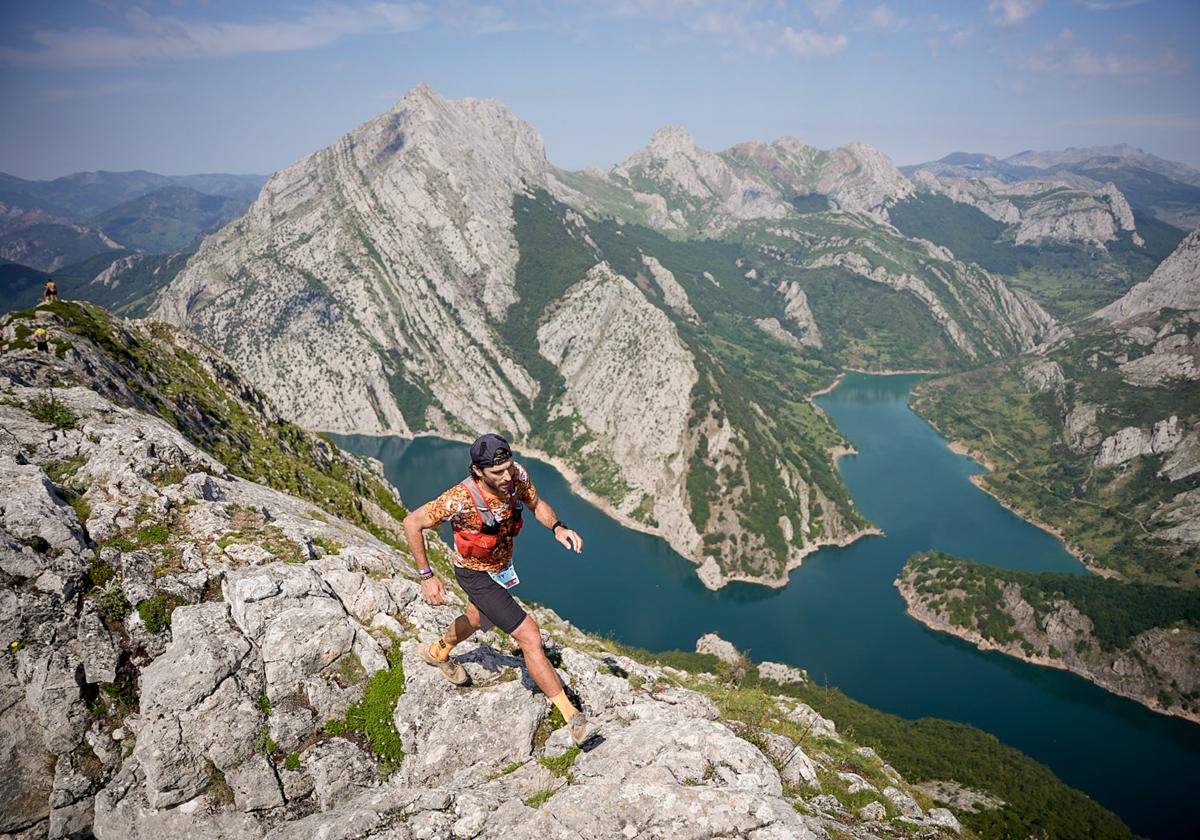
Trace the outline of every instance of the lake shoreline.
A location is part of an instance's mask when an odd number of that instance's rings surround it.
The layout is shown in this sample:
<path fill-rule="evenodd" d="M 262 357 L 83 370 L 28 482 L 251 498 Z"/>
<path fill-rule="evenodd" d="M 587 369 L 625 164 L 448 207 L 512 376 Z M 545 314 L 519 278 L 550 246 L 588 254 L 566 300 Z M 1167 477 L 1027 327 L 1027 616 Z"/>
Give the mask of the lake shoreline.
<path fill-rule="evenodd" d="M 948 634 L 974 645 L 979 651 L 999 653 L 1029 664 L 1051 668 L 1073 674 L 1116 696 L 1133 701 L 1153 712 L 1164 716 L 1179 718 L 1200 725 L 1200 713 L 1164 708 L 1154 702 L 1156 698 L 1125 691 L 1096 679 L 1094 675 L 1080 668 L 1073 668 L 1067 662 L 1046 656 L 1027 654 L 1014 644 L 1003 645 L 985 637 L 976 630 L 966 628 L 946 621 L 924 609 L 919 595 L 898 578 L 892 583 L 906 604 L 905 614 L 930 630 Z"/>
<path fill-rule="evenodd" d="M 1033 514 L 1019 509 L 1014 503 L 1002 496 L 987 484 L 985 474 L 976 474 L 968 477 L 971 484 L 990 496 L 1002 507 L 1009 512 L 1059 540 L 1065 550 L 1076 559 L 1087 572 L 1108 579 L 1122 579 L 1121 575 L 1114 570 L 1094 563 L 1092 556 L 1081 548 L 1071 543 L 1061 529 L 1043 521 Z M 969 458 L 989 472 L 994 472 L 996 467 L 985 454 L 967 445 L 964 441 L 952 439 L 931 419 L 917 411 L 910 403 L 910 408 L 948 442 L 948 447 L 952 452 Z"/>

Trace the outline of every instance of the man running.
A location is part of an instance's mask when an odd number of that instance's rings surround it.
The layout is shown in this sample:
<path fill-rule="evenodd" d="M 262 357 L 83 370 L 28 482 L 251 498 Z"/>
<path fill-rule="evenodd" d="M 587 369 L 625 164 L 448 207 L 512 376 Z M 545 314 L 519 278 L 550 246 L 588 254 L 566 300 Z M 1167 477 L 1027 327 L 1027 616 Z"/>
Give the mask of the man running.
<path fill-rule="evenodd" d="M 575 744 L 582 744 L 589 737 L 586 716 L 571 703 L 557 673 L 545 655 L 538 626 L 508 592 L 519 581 L 512 562 L 513 542 L 523 526 L 522 513 L 526 506 L 540 523 L 553 531 L 558 542 L 577 553 L 582 552 L 582 538 L 558 519 L 552 507 L 540 498 L 525 469 L 513 460 L 509 443 L 497 434 L 484 434 L 471 445 L 470 477 L 408 514 L 402 525 L 422 579 L 421 590 L 424 600 L 431 605 L 446 604 L 445 588 L 428 563 L 422 532 L 450 520 L 454 533 L 455 553 L 452 559 L 455 577 L 469 598 L 466 614 L 460 615 L 437 642 L 419 645 L 420 656 L 457 686 L 465 685 L 470 680 L 463 666 L 449 658 L 452 648 L 478 630 L 496 626 L 517 641 L 532 679 L 563 715 Z"/>

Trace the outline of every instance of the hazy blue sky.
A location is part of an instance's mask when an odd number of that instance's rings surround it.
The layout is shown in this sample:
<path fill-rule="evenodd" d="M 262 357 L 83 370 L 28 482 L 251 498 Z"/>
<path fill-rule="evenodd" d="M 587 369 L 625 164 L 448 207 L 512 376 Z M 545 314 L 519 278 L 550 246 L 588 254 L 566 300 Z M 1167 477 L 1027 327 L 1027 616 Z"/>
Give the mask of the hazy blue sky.
<path fill-rule="evenodd" d="M 634 0 L 571 2 L 430 3 L 208 0 L 0 2 L 0 171 L 41 179 L 84 169 L 146 169 L 171 174 L 211 171 L 267 173 L 331 142 L 425 80 L 447 97 L 497 98 L 543 134 L 551 162 L 567 168 L 611 165 L 643 145 L 657 127 L 687 125 L 701 146 L 712 149 L 790 134 L 823 148 L 860 138 L 904 165 L 962 150 L 1008 155 L 1024 149 L 1125 142 L 1200 167 L 1200 3 L 1195 0 L 794 0 Z"/>

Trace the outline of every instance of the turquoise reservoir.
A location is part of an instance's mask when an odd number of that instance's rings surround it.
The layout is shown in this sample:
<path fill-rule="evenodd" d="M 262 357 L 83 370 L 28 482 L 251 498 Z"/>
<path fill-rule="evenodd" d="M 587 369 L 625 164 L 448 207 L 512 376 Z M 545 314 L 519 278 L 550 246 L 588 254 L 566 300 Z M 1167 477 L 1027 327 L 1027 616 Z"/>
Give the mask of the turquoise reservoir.
<path fill-rule="evenodd" d="M 660 539 L 629 530 L 575 496 L 554 467 L 523 457 L 540 492 L 587 542 L 582 556 L 567 553 L 536 523 L 523 531 L 517 552 L 521 597 L 548 605 L 581 628 L 653 650 L 690 649 L 701 634 L 714 630 L 758 660 L 782 661 L 808 670 L 811 675 L 876 708 L 911 718 L 930 716 L 965 722 L 981 728 L 1051 767 L 1059 777 L 1116 812 L 1139 834 L 1163 838 L 1193 838 L 1198 833 L 1193 801 L 1200 776 L 1200 726 L 1154 713 L 1065 672 L 1029 665 L 928 630 L 907 616 L 892 583 L 906 559 L 917 551 L 935 549 L 978 561 L 1018 569 L 1084 572 L 1056 539 L 1010 513 L 968 481 L 983 469 L 969 459 L 952 453 L 941 436 L 907 407 L 907 392 L 920 377 L 850 374 L 837 389 L 817 401 L 860 453 L 840 459 L 840 468 L 857 506 L 887 534 L 811 554 L 783 590 L 734 583 L 717 592 L 707 591 L 696 578 L 692 566 Z M 467 446 L 446 440 L 349 437 L 337 441 L 351 451 L 379 458 L 408 505 L 417 506 L 466 476 Z"/>

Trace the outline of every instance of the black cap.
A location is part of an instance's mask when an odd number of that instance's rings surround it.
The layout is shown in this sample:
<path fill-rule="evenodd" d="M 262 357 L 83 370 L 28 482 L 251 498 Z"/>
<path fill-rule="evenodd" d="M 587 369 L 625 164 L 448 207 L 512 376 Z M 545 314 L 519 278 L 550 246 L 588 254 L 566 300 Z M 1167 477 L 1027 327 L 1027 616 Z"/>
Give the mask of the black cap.
<path fill-rule="evenodd" d="M 506 439 L 498 435 L 489 433 L 481 436 L 475 440 L 471 447 L 471 463 L 475 466 L 482 468 L 489 468 L 505 462 L 512 458 L 511 447 Z"/>

